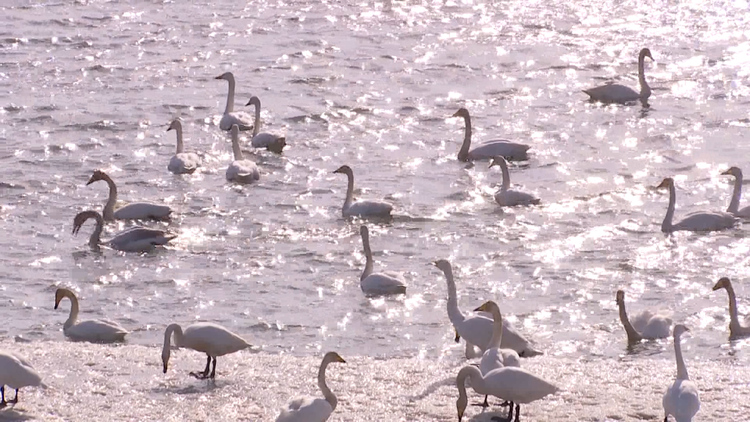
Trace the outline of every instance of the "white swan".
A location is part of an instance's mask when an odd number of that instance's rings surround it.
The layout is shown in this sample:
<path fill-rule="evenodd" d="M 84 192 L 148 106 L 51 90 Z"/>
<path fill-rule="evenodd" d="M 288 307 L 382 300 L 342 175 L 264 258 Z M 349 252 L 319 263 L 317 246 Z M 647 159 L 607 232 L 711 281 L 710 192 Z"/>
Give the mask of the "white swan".
<path fill-rule="evenodd" d="M 342 210 L 343 217 L 351 217 L 355 216 L 362 217 L 376 217 L 387 218 L 391 217 L 392 205 L 386 202 L 380 201 L 359 201 L 353 202 L 354 178 L 352 169 L 348 165 L 344 165 L 333 172 L 347 175 L 348 183 L 346 196 Z"/>
<path fill-rule="evenodd" d="M 653 60 L 649 48 L 644 48 L 639 52 L 638 67 L 638 73 L 640 88 L 640 92 L 637 92 L 631 88 L 618 84 L 609 84 L 585 90 L 582 91 L 589 95 L 591 101 L 596 101 L 604 103 L 614 103 L 623 104 L 639 100 L 645 106 L 651 94 L 651 90 L 645 78 L 644 71 L 645 56 Z"/>
<path fill-rule="evenodd" d="M 663 406 L 665 413 L 664 421 L 667 422 L 669 415 L 674 416 L 676 422 L 690 422 L 695 415 L 699 410 L 701 405 L 698 391 L 694 383 L 690 380 L 681 350 L 680 337 L 683 333 L 690 330 L 686 326 L 679 324 L 674 327 L 674 341 L 675 355 L 677 366 L 677 375 L 675 381 L 667 390 L 663 397 Z"/>
<path fill-rule="evenodd" d="M 76 236 L 82 225 L 90 218 L 96 219 L 96 227 L 89 240 L 89 245 L 93 248 L 98 248 L 100 244 L 105 244 L 117 250 L 128 252 L 146 252 L 151 250 L 158 245 L 165 245 L 177 235 L 168 235 L 165 231 L 145 228 L 138 226 L 132 227 L 120 232 L 108 241 L 103 242 L 100 238 L 103 228 L 104 222 L 102 217 L 97 211 L 83 211 L 76 215 L 74 219 L 74 225 L 72 233 Z"/>
<path fill-rule="evenodd" d="M 623 290 L 616 291 L 616 302 L 618 306 L 620 320 L 623 325 L 627 335 L 628 340 L 628 344 L 632 345 L 639 342 L 644 339 L 657 339 L 669 337 L 672 320 L 664 315 L 654 314 L 648 310 L 644 310 L 634 318 L 632 324 L 629 319 L 626 311 L 624 299 L 625 295 Z"/>
<path fill-rule="evenodd" d="M 281 153 L 286 143 L 285 137 L 274 134 L 263 132 L 264 133 L 259 133 L 261 123 L 260 119 L 261 109 L 261 104 L 259 98 L 255 96 L 252 96 L 246 106 L 253 105 L 255 106 L 255 110 L 253 130 L 253 136 L 251 140 L 251 145 L 256 148 L 265 148 L 270 151 L 277 153 Z"/>
<path fill-rule="evenodd" d="M 172 334 L 174 334 L 174 343 L 177 348 L 186 348 L 207 354 L 207 363 L 203 372 L 193 372 L 189 374 L 199 379 L 215 378 L 216 364 L 217 357 L 237 352 L 252 346 L 242 338 L 221 325 L 204 322 L 190 324 L 183 330 L 181 326 L 175 323 L 169 325 L 165 330 L 163 350 L 162 349 L 163 372 L 167 372 L 170 355 Z M 209 373 L 210 364 L 213 359 L 213 367 Z"/>
<path fill-rule="evenodd" d="M 281 411 L 275 422 L 323 422 L 327 420 L 335 409 L 337 405 L 337 398 L 331 391 L 326 384 L 325 375 L 326 369 L 329 363 L 336 362 L 345 363 L 344 359 L 334 352 L 328 352 L 324 357 L 319 368 L 318 377 L 318 385 L 323 394 L 324 398 L 313 398 L 305 397 L 292 400 Z"/>
<path fill-rule="evenodd" d="M 669 233 L 682 230 L 689 231 L 712 231 L 721 230 L 733 227 L 739 220 L 731 214 L 724 212 L 700 212 L 688 214 L 683 220 L 673 224 L 672 221 L 675 209 L 676 192 L 673 178 L 666 178 L 655 188 L 668 188 L 670 196 L 667 212 L 663 221 L 661 228 L 662 232 Z"/>
<path fill-rule="evenodd" d="M 468 403 L 465 382 L 467 378 L 471 381 L 472 389 L 481 394 L 487 394 L 516 403 L 516 414 L 515 421 L 520 421 L 520 404 L 527 404 L 559 391 L 558 387 L 541 378 L 536 376 L 521 368 L 515 367 L 507 367 L 496 369 L 482 376 L 480 369 L 474 366 L 466 366 L 459 371 L 456 381 L 459 392 L 459 397 L 456 403 L 459 422 L 461 422 Z M 512 420 L 513 407 L 511 406 L 509 420 Z"/>
<path fill-rule="evenodd" d="M 465 124 L 465 135 L 464 140 L 458 154 L 458 160 L 463 162 L 470 161 L 491 159 L 497 156 L 503 156 L 510 160 L 521 161 L 528 160 L 528 150 L 530 146 L 505 140 L 492 140 L 484 142 L 470 151 L 472 132 L 471 121 L 469 113 L 466 108 L 461 108 L 451 117 L 463 117 Z"/>
<path fill-rule="evenodd" d="M 117 188 L 113 180 L 104 172 L 100 170 L 96 170 L 87 183 L 87 186 L 97 181 L 105 181 L 109 188 L 109 195 L 103 211 L 103 216 L 105 221 L 137 219 L 167 219 L 171 213 L 170 207 L 146 202 L 133 202 L 114 210 L 117 199 Z"/>
<path fill-rule="evenodd" d="M 735 177 L 733 192 L 729 207 L 728 206 L 727 212 L 741 218 L 750 219 L 750 206 L 739 209 L 743 179 L 743 172 L 737 167 L 733 166 L 721 174 L 724 175 L 731 175 Z"/>
<path fill-rule="evenodd" d="M 228 81 L 228 95 L 225 110 L 220 121 L 219 126 L 221 130 L 227 131 L 231 130 L 231 125 L 238 125 L 238 128 L 243 131 L 250 130 L 254 127 L 249 123 L 252 121 L 252 116 L 248 113 L 240 111 L 236 112 L 233 111 L 235 92 L 235 79 L 232 72 L 226 72 L 221 75 L 214 78 L 220 80 L 222 79 Z"/>
<path fill-rule="evenodd" d="M 66 336 L 73 340 L 79 341 L 102 342 L 112 342 L 123 341 L 125 336 L 130 333 L 116 322 L 108 320 L 93 320 L 77 321 L 79 310 L 79 303 L 75 294 L 70 290 L 63 288 L 58 288 L 55 294 L 55 304 L 54 309 L 57 309 L 62 299 L 67 297 L 71 303 L 71 307 L 69 316 L 63 327 L 63 331 Z"/>
<path fill-rule="evenodd" d="M 498 305 L 493 301 L 487 301 L 475 310 L 476 313 L 481 311 L 490 313 L 493 317 L 492 336 L 487 349 L 484 353 L 480 362 L 480 371 L 484 377 L 493 370 L 504 367 L 521 367 L 520 358 L 518 354 L 515 350 L 501 348 L 503 329 L 503 319 Z M 482 407 L 489 407 L 488 396 L 485 394 L 485 399 Z M 512 408 L 513 403 L 509 403 Z"/>
<path fill-rule="evenodd" d="M 451 264 L 446 260 L 442 259 L 432 263 L 438 268 L 444 272 L 448 290 L 447 310 L 449 318 L 457 333 L 456 341 L 463 337 L 467 344 L 466 353 L 466 358 L 472 358 L 471 352 L 474 346 L 479 347 L 483 354 L 488 348 L 493 334 L 492 320 L 484 314 L 473 313 L 465 316 L 458 307 L 456 289 Z M 522 357 L 533 357 L 543 353 L 533 349 L 529 341 L 514 330 L 506 321 L 503 325 L 503 332 L 501 344 L 501 348 L 514 350 Z"/>
<path fill-rule="evenodd" d="M 713 292 L 723 288 L 727 291 L 729 299 L 729 304 L 730 322 L 729 326 L 730 334 L 730 338 L 750 336 L 750 315 L 745 316 L 745 326 L 742 326 L 739 321 L 736 296 L 730 279 L 726 277 L 722 277 L 713 287 Z"/>
<path fill-rule="evenodd" d="M 508 167 L 505 157 L 494 157 L 489 167 L 497 165 L 501 167 L 503 179 L 501 188 L 494 196 L 496 202 L 501 206 L 507 206 L 509 207 L 521 205 L 536 205 L 540 203 L 540 199 L 533 196 L 533 195 L 520 191 L 510 190 L 510 179 Z"/>
<path fill-rule="evenodd" d="M 197 154 L 190 152 L 183 152 L 184 148 L 183 139 L 183 131 L 181 123 L 179 119 L 174 119 L 171 123 L 167 131 L 174 130 L 176 131 L 177 143 L 175 155 L 170 160 L 168 167 L 169 171 L 175 174 L 192 174 L 201 164 L 201 159 Z"/>
<path fill-rule="evenodd" d="M 245 184 L 249 184 L 259 180 L 260 174 L 257 165 L 251 160 L 243 158 L 239 143 L 239 129 L 238 125 L 234 124 L 231 129 L 232 146 L 234 158 L 234 161 L 231 162 L 226 171 L 226 179 L 229 181 Z"/>
<path fill-rule="evenodd" d="M 372 254 L 369 242 L 369 232 L 366 226 L 362 225 L 360 228 L 360 232 L 366 259 L 366 264 L 363 272 L 360 278 L 360 286 L 362 290 L 366 295 L 371 296 L 397 294 L 404 294 L 406 291 L 405 279 L 401 273 L 390 271 L 379 273 L 373 273 L 373 261 Z"/>
<path fill-rule="evenodd" d="M 36 386 L 47 387 L 42 381 L 41 377 L 34 369 L 29 362 L 17 354 L 6 351 L 0 351 L 0 408 L 5 407 L 8 403 L 13 404 L 18 403 L 18 390 L 23 387 Z M 7 385 L 15 390 L 15 398 L 6 402 L 4 386 Z"/>

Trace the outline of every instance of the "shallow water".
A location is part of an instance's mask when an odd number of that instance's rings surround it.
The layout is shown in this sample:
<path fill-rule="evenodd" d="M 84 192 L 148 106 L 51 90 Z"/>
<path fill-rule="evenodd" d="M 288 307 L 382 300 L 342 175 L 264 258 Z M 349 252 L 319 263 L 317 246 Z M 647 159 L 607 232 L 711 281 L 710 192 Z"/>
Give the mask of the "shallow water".
<path fill-rule="evenodd" d="M 688 364 L 703 389 L 721 389 L 741 397 L 748 395 L 748 378 L 727 368 L 748 364 L 747 341 L 728 344 L 726 293 L 710 291 L 720 276 L 732 277 L 743 314 L 750 312 L 747 226 L 720 233 L 663 235 L 659 230 L 668 199 L 665 192 L 652 189 L 664 176 L 676 177 L 678 217 L 692 211 L 727 207 L 732 182 L 719 174 L 731 164 L 748 169 L 749 43 L 745 29 L 750 15 L 745 1 L 663 3 L 514 1 L 490 4 L 479 2 L 250 2 L 240 11 L 235 2 L 187 3 L 135 2 L 62 2 L 31 6 L 17 0 L 0 6 L 0 230 L 0 295 L 3 338 L 21 337 L 46 346 L 60 359 L 54 376 L 67 380 L 80 364 L 67 349 L 140 351 L 156 362 L 164 328 L 169 322 L 213 321 L 231 328 L 264 349 L 257 357 L 286 367 L 305 361 L 311 372 L 323 351 L 335 349 L 349 359 L 397 365 L 404 360 L 428 367 L 435 359 L 455 370 L 463 360 L 445 312 L 445 278 L 429 262 L 448 257 L 455 265 L 461 309 L 472 309 L 491 297 L 499 302 L 505 315 L 547 355 L 528 364 L 548 369 L 552 380 L 572 362 L 583 362 L 579 391 L 605 368 L 663 371 L 664 377 L 650 381 L 651 391 L 623 406 L 594 395 L 582 401 L 569 396 L 556 414 L 554 400 L 530 406 L 550 418 L 577 417 L 561 410 L 573 405 L 600 409 L 591 420 L 660 413 L 660 396 L 674 372 L 671 341 L 658 342 L 628 356 L 613 297 L 618 288 L 626 289 L 629 310 L 662 309 L 692 328 L 692 339 L 686 342 Z M 97 167 L 107 171 L 118 184 L 121 199 L 166 202 L 176 211 L 170 223 L 159 223 L 180 235 L 171 247 L 148 255 L 91 252 L 85 244 L 90 222 L 76 238 L 70 234 L 76 211 L 101 208 L 107 196 L 106 185 L 84 185 Z M 281 156 L 255 150 L 249 153 L 262 169 L 261 183 L 248 187 L 229 186 L 223 177 L 232 150 L 217 126 L 226 98 L 226 82 L 213 79 L 225 71 L 234 71 L 237 82 L 236 110 L 255 94 L 263 101 L 264 129 L 285 132 L 290 146 Z M 344 163 L 353 167 L 360 198 L 387 198 L 396 208 L 393 222 L 369 224 L 377 268 L 407 272 L 407 297 L 371 300 L 363 297 L 357 282 L 364 263 L 357 222 L 343 221 L 340 212 L 346 187 L 344 176 L 330 173 Z M 456 162 L 464 122 L 449 117 L 462 105 L 472 112 L 475 142 L 503 135 L 532 145 L 532 160 L 511 168 L 512 183 L 543 198 L 540 207 L 500 210 L 491 197 L 501 179 L 499 169 Z M 60 285 L 74 288 L 81 298 L 82 318 L 111 317 L 132 330 L 126 346 L 71 346 L 61 334 L 69 303 L 53 311 L 54 290 Z M 636 54 L 647 45 L 657 61 L 646 63 L 646 76 L 654 91 L 650 108 L 592 106 L 579 90 L 610 80 L 636 87 Z M 165 168 L 174 150 L 174 134 L 165 132 L 172 118 L 183 119 L 187 148 L 205 154 L 205 167 L 193 176 L 173 176 Z M 406 421 L 454 418 L 454 390 L 444 389 L 446 399 L 429 406 L 413 405 Z M 281 375 L 270 408 L 247 415 L 244 406 L 224 418 L 269 418 L 296 387 L 284 386 Z M 143 394 L 164 397 L 161 373 L 132 374 L 119 370 Z M 374 394 L 353 407 L 342 404 L 338 420 L 354 420 L 388 396 Z M 180 377 L 174 388 L 188 388 L 184 403 L 203 396 Z M 29 404 L 25 414 L 45 420 L 48 410 Z M 405 396 L 430 384 L 415 375 Z M 164 419 L 197 415 L 177 406 Z M 698 414 L 705 420 L 742 420 L 707 412 Z M 98 401 L 82 399 L 78 407 L 96 411 Z M 91 377 L 105 378 L 107 373 L 88 366 Z"/>

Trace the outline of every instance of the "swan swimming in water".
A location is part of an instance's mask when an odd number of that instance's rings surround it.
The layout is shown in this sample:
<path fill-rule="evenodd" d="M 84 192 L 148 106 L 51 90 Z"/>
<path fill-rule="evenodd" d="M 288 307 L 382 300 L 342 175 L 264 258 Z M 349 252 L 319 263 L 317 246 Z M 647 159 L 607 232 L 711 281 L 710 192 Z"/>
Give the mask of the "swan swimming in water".
<path fill-rule="evenodd" d="M 71 308 L 69 316 L 63 327 L 64 334 L 71 339 L 77 341 L 104 342 L 112 342 L 123 341 L 128 331 L 114 321 L 106 320 L 91 320 L 77 321 L 79 310 L 79 304 L 76 295 L 70 290 L 63 288 L 58 288 L 55 294 L 55 304 L 54 309 L 58 309 L 58 307 L 63 298 L 68 298 L 71 303 Z"/>
<path fill-rule="evenodd" d="M 318 377 L 318 385 L 323 394 L 324 398 L 311 398 L 305 397 L 292 400 L 281 411 L 275 422 L 326 422 L 337 406 L 337 398 L 328 387 L 326 383 L 325 376 L 326 369 L 329 363 L 336 362 L 345 363 L 346 361 L 334 352 L 328 352 L 324 357 L 319 368 Z"/>
<path fill-rule="evenodd" d="M 232 72 L 226 72 L 221 75 L 214 78 L 218 80 L 226 80 L 228 83 L 228 95 L 225 110 L 220 121 L 219 126 L 221 130 L 227 131 L 231 130 L 232 125 L 238 125 L 239 130 L 245 131 L 253 129 L 251 124 L 252 118 L 250 114 L 241 111 L 235 112 L 233 110 L 235 94 L 235 79 Z"/>
<path fill-rule="evenodd" d="M 677 375 L 675 381 L 667 390 L 663 397 L 663 406 L 665 413 L 664 422 L 667 422 L 669 415 L 674 416 L 676 422 L 690 422 L 695 415 L 699 410 L 701 405 L 698 391 L 695 385 L 690 379 L 686 368 L 681 349 L 680 340 L 681 335 L 690 330 L 685 326 L 678 323 L 673 329 L 675 355 L 677 366 Z"/>
<path fill-rule="evenodd" d="M 737 167 L 734 166 L 720 174 L 725 175 L 730 175 L 735 177 L 733 193 L 727 212 L 732 214 L 740 218 L 750 219 L 750 206 L 739 209 L 743 179 L 743 172 Z"/>
<path fill-rule="evenodd" d="M 104 172 L 100 170 L 96 170 L 87 183 L 87 186 L 97 181 L 105 181 L 109 188 L 109 194 L 108 199 L 104 207 L 103 214 L 104 221 L 139 219 L 153 219 L 160 220 L 167 219 L 172 212 L 170 207 L 146 202 L 132 202 L 115 210 L 115 206 L 117 199 L 117 188 L 113 180 Z"/>
<path fill-rule="evenodd" d="M 458 307 L 456 288 L 451 265 L 447 260 L 441 259 L 433 263 L 438 269 L 442 270 L 445 276 L 448 290 L 447 310 L 449 318 L 457 333 L 456 341 L 463 337 L 467 344 L 466 349 L 466 358 L 471 360 L 474 346 L 478 346 L 483 353 L 488 349 L 493 331 L 493 322 L 491 318 L 479 313 L 473 313 L 465 316 Z M 513 329 L 509 323 L 503 322 L 503 333 L 500 348 L 514 350 L 522 357 L 533 357 L 543 353 L 534 349 L 529 341 Z"/>
<path fill-rule="evenodd" d="M 645 58 L 647 57 L 653 60 L 649 48 L 644 48 L 639 52 L 638 67 L 638 73 L 640 88 L 640 92 L 637 92 L 631 88 L 618 84 L 608 84 L 585 90 L 582 91 L 589 95 L 591 101 L 596 101 L 608 104 L 613 103 L 624 104 L 635 101 L 641 101 L 644 106 L 647 106 L 647 101 L 651 94 L 651 90 L 645 78 L 644 71 Z"/>
<path fill-rule="evenodd" d="M 23 387 L 36 386 L 47 387 L 42 381 L 41 376 L 37 373 L 29 362 L 19 355 L 6 351 L 0 351 L 0 409 L 5 407 L 9 404 L 14 404 L 18 402 L 18 390 Z M 5 400 L 5 385 L 15 389 L 15 398 L 8 401 Z"/>
<path fill-rule="evenodd" d="M 540 203 L 540 199 L 533 196 L 533 195 L 520 191 L 510 190 L 510 179 L 508 167 L 506 160 L 502 157 L 494 157 L 490 165 L 490 168 L 497 165 L 501 167 L 503 178 L 501 189 L 494 196 L 496 202 L 501 206 L 507 206 L 509 207 L 523 205 L 536 205 Z"/>
<path fill-rule="evenodd" d="M 404 294 L 406 291 L 405 279 L 401 273 L 390 271 L 373 273 L 373 259 L 369 241 L 369 232 L 367 226 L 363 225 L 359 228 L 366 259 L 366 263 L 365 268 L 360 278 L 360 285 L 363 292 L 369 296 L 400 294 Z"/>
<path fill-rule="evenodd" d="M 623 290 L 616 291 L 616 302 L 618 306 L 620 320 L 623 325 L 627 335 L 629 345 L 633 345 L 644 339 L 652 340 L 669 337 L 672 320 L 665 316 L 653 313 L 647 310 L 643 311 L 634 318 L 632 322 L 629 319 L 625 307 L 625 294 Z"/>
<path fill-rule="evenodd" d="M 76 215 L 74 219 L 74 225 L 72 233 L 76 235 L 86 220 L 93 217 L 96 221 L 96 227 L 89 240 L 89 245 L 93 248 L 98 248 L 100 244 L 106 244 L 114 249 L 126 252 L 146 252 L 152 250 L 155 246 L 167 244 L 171 240 L 177 237 L 176 235 L 168 235 L 165 231 L 135 226 L 122 231 L 109 240 L 104 242 L 100 238 L 104 223 L 102 216 L 97 211 L 83 211 Z"/>
<path fill-rule="evenodd" d="M 726 229 L 733 227 L 739 220 L 731 214 L 723 212 L 698 212 L 689 214 L 682 220 L 673 224 L 672 221 L 675 209 L 676 192 L 673 178 L 666 178 L 655 188 L 665 188 L 669 189 L 670 198 L 667 211 L 661 227 L 662 232 L 669 233 L 682 230 L 687 231 L 714 231 Z"/>
<path fill-rule="evenodd" d="M 380 201 L 359 201 L 353 202 L 354 178 L 352 169 L 347 165 L 343 165 L 332 173 L 346 174 L 348 182 L 346 197 L 342 209 L 342 214 L 345 218 L 357 216 L 358 217 L 374 217 L 387 218 L 391 217 L 392 205 L 386 202 Z"/>
<path fill-rule="evenodd" d="M 528 154 L 527 152 L 530 147 L 527 145 L 516 143 L 506 140 L 493 140 L 487 141 L 470 150 L 472 133 L 471 121 L 469 113 L 466 108 L 461 108 L 451 117 L 463 117 L 465 124 L 465 135 L 464 140 L 458 154 L 458 160 L 463 162 L 479 160 L 487 160 L 499 156 L 505 157 L 509 160 L 520 161 L 528 160 Z"/>
<path fill-rule="evenodd" d="M 726 277 L 722 277 L 713 287 L 713 292 L 722 289 L 726 289 L 729 299 L 729 304 L 730 322 L 729 326 L 730 334 L 730 338 L 734 338 L 750 336 L 750 315 L 745 316 L 745 326 L 742 326 L 739 321 L 737 306 L 736 296 L 730 279 Z"/>
<path fill-rule="evenodd" d="M 164 336 L 164 343 L 162 352 L 163 372 L 167 372 L 170 355 L 172 334 L 174 334 L 174 343 L 177 348 L 186 348 L 207 354 L 207 363 L 203 372 L 193 372 L 189 374 L 199 379 L 215 379 L 217 357 L 237 352 L 252 346 L 242 338 L 221 325 L 204 322 L 190 324 L 183 330 L 181 326 L 175 323 L 171 324 L 166 328 Z M 213 368 L 209 371 L 213 359 Z"/>
<path fill-rule="evenodd" d="M 243 184 L 249 184 L 259 180 L 260 176 L 257 165 L 252 160 L 244 159 L 239 143 L 239 128 L 235 123 L 231 129 L 232 146 L 234 157 L 234 161 L 231 162 L 226 171 L 226 180 Z"/>
<path fill-rule="evenodd" d="M 261 109 L 261 104 L 259 98 L 255 96 L 252 96 L 246 106 L 253 105 L 255 106 L 255 115 L 253 129 L 253 136 L 251 140 L 251 145 L 255 148 L 265 148 L 270 151 L 277 153 L 281 153 L 286 144 L 285 137 L 274 134 L 263 132 L 264 133 L 259 133 L 261 123 L 260 119 Z"/>
<path fill-rule="evenodd" d="M 169 171 L 175 174 L 192 174 L 201 164 L 201 159 L 197 154 L 190 152 L 183 152 L 184 148 L 183 139 L 183 131 L 181 123 L 179 119 L 174 119 L 171 123 L 167 131 L 174 130 L 176 131 L 177 143 L 175 155 L 170 160 L 168 167 Z"/>

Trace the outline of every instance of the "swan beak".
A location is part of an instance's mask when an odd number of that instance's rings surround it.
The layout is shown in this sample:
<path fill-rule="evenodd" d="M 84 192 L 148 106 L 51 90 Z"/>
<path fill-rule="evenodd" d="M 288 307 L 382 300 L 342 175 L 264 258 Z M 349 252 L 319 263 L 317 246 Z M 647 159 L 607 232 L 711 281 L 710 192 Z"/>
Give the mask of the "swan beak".
<path fill-rule="evenodd" d="M 455 343 L 459 343 L 460 342 L 460 338 L 461 338 L 458 332 L 457 331 L 456 329 L 455 332 L 455 337 L 454 339 Z"/>
<path fill-rule="evenodd" d="M 462 420 L 463 414 L 464 412 L 460 410 L 459 409 L 458 416 L 458 421 L 461 422 Z"/>
<path fill-rule="evenodd" d="M 214 79 L 218 80 L 223 79 L 222 75 L 215 77 Z"/>
<path fill-rule="evenodd" d="M 460 114 L 460 110 L 456 112 L 450 117 L 458 117 L 462 116 Z"/>
<path fill-rule="evenodd" d="M 732 175 L 731 171 L 729 170 L 727 170 L 723 172 L 722 171 L 721 175 Z"/>
<path fill-rule="evenodd" d="M 712 291 L 716 291 L 721 289 L 723 286 L 721 282 L 722 281 L 719 281 L 713 286 Z"/>
<path fill-rule="evenodd" d="M 87 186 L 95 182 L 96 180 L 92 177 L 91 177 L 86 184 Z"/>
<path fill-rule="evenodd" d="M 167 363 L 163 363 L 163 373 L 167 373 L 168 366 Z"/>
<path fill-rule="evenodd" d="M 664 179 L 659 185 L 655 187 L 656 189 L 665 188 L 669 187 L 669 183 L 667 179 Z"/>

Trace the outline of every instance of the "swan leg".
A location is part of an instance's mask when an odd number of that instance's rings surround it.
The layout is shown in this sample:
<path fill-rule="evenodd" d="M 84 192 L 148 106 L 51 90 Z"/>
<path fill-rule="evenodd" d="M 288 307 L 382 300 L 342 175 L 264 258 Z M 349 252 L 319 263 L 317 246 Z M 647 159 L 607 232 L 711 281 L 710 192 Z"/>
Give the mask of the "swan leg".
<path fill-rule="evenodd" d="M 6 407 L 7 405 L 4 395 L 4 385 L 2 386 L 0 386 L 0 409 Z"/>
<path fill-rule="evenodd" d="M 477 403 L 472 405 L 477 406 L 479 406 L 485 408 L 489 407 L 490 406 L 488 402 L 488 396 L 486 395 L 483 403 Z"/>
<path fill-rule="evenodd" d="M 515 407 L 516 407 L 515 418 L 515 422 L 520 422 L 520 404 L 516 404 Z M 513 407 L 513 403 L 511 403 L 511 408 Z"/>
<path fill-rule="evenodd" d="M 215 378 L 216 362 L 216 357 L 214 357 L 213 360 L 213 368 L 210 374 L 209 378 L 213 379 Z M 209 360 L 211 359 L 209 355 Z M 208 368 L 209 367 L 205 368 L 208 369 Z"/>
<path fill-rule="evenodd" d="M 211 356 L 207 354 L 207 363 L 205 368 L 203 372 L 190 372 L 190 376 L 191 375 L 198 379 L 207 379 L 209 375 L 210 366 L 211 362 Z"/>

